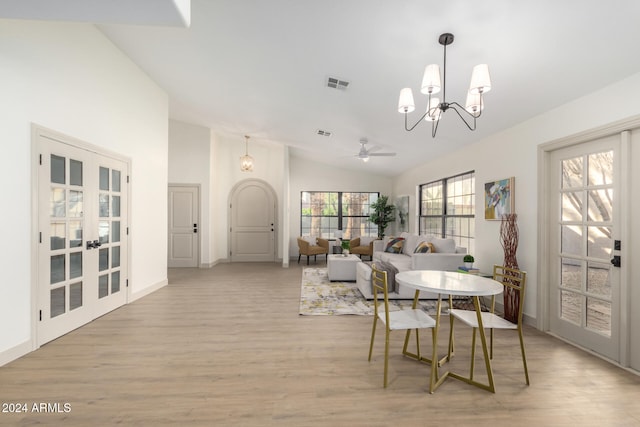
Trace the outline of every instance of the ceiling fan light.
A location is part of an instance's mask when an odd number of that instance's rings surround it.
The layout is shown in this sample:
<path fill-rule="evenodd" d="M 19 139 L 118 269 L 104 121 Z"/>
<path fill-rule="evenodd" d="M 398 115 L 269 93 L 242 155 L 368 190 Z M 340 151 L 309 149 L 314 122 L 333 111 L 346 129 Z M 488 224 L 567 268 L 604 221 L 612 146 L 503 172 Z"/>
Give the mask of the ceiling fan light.
<path fill-rule="evenodd" d="M 488 65 L 486 64 L 478 64 L 473 69 L 470 86 L 468 91 L 473 94 L 485 93 L 491 90 L 491 82 Z"/>
<path fill-rule="evenodd" d="M 415 111 L 415 105 L 413 96 L 411 88 L 403 88 L 400 93 L 398 107 L 398 111 L 401 113 L 409 113 Z"/>
<path fill-rule="evenodd" d="M 427 108 L 427 113 L 425 116 L 425 121 L 438 121 L 440 118 L 442 110 L 439 108 L 440 100 L 439 98 L 431 98 L 428 109 Z"/>
<path fill-rule="evenodd" d="M 476 94 L 469 92 L 466 99 L 465 108 L 469 113 L 477 117 L 484 108 L 484 104 L 482 101 L 482 96 L 480 93 Z"/>
<path fill-rule="evenodd" d="M 439 65 L 435 64 L 429 64 L 425 69 L 422 82 L 421 89 L 422 94 L 434 94 L 440 92 L 441 88 L 441 81 L 440 70 Z"/>
<path fill-rule="evenodd" d="M 367 155 L 364 156 L 363 157 L 362 155 L 361 160 L 366 163 L 367 162 L 369 161 L 370 157 Z"/>

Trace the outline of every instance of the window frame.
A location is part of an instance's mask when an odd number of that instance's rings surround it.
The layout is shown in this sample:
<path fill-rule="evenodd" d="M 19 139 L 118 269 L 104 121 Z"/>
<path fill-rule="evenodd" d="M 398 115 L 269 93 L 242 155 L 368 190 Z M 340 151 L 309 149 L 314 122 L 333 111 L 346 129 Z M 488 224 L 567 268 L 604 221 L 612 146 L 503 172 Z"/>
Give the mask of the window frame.
<path fill-rule="evenodd" d="M 300 193 L 300 236 L 307 236 L 311 235 L 332 240 L 339 236 L 334 233 L 337 231 L 348 232 L 342 236 L 346 239 L 364 236 L 368 236 L 377 237 L 377 225 L 368 221 L 370 214 L 370 206 L 374 201 L 380 197 L 380 192 L 360 191 L 314 191 L 302 190 Z M 325 198 L 331 198 L 331 193 L 336 195 L 335 215 L 305 215 L 305 205 L 311 205 L 314 195 L 326 194 Z M 362 203 L 366 207 L 362 215 L 349 215 L 345 210 L 345 194 L 358 194 L 367 196 L 367 203 Z M 311 231 L 314 227 L 304 227 L 305 218 L 318 218 L 322 224 L 324 218 L 328 218 L 327 225 L 320 225 L 318 236 Z M 357 222 L 361 221 L 358 235 L 350 236 L 349 231 L 344 229 L 353 217 Z M 308 194 L 308 202 L 305 203 L 305 193 Z M 334 227 L 330 218 L 336 218 Z M 324 204 L 322 210 L 325 210 Z"/>
<path fill-rule="evenodd" d="M 426 224 L 435 220 L 439 223 L 437 229 L 440 238 L 453 238 L 458 246 L 466 247 L 468 252 L 472 254 L 475 244 L 475 221 L 476 199 L 475 170 L 465 172 L 419 185 L 418 191 L 419 201 L 418 224 L 419 234 L 434 234 L 433 228 L 428 228 Z M 433 188 L 441 186 L 440 197 L 425 200 L 427 188 Z M 470 191 L 450 194 L 450 185 L 456 186 L 458 182 L 462 189 L 468 187 Z M 428 207 L 433 209 L 434 205 L 439 206 L 440 213 L 425 213 Z M 457 206 L 461 206 L 462 213 L 455 212 Z M 459 202 L 467 199 L 467 203 L 456 204 L 455 200 Z"/>

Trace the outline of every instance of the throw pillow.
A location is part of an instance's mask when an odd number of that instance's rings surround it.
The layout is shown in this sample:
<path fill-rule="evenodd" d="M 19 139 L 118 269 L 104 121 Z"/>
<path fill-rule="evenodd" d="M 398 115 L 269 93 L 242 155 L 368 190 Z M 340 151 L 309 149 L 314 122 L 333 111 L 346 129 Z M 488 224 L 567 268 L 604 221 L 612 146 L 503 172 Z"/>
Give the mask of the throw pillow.
<path fill-rule="evenodd" d="M 424 241 L 419 243 L 417 247 L 415 249 L 414 253 L 431 253 L 435 252 L 435 251 L 432 244 L 428 242 Z"/>
<path fill-rule="evenodd" d="M 317 245 L 316 241 L 316 237 L 308 236 L 303 236 L 303 240 L 307 241 L 308 242 L 310 246 L 315 246 Z"/>
<path fill-rule="evenodd" d="M 431 241 L 433 244 L 436 252 L 441 253 L 456 253 L 456 245 L 454 240 L 449 238 L 441 239 L 443 238 L 435 238 Z"/>
<path fill-rule="evenodd" d="M 394 253 L 401 253 L 403 247 L 404 239 L 404 238 L 399 237 L 397 238 L 391 238 L 385 249 L 385 252 Z"/>
<path fill-rule="evenodd" d="M 418 243 L 418 236 L 414 234 L 406 233 L 403 232 L 400 237 L 406 238 L 405 239 L 404 245 L 402 253 L 406 255 L 410 256 L 413 250 L 414 250 Z"/>

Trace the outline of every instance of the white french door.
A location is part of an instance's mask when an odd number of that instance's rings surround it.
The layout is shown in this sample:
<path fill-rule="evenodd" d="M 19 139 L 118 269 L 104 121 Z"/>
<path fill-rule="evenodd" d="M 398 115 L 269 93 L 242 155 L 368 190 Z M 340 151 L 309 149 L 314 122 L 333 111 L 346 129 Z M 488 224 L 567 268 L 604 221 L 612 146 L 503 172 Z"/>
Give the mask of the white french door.
<path fill-rule="evenodd" d="M 555 334 L 590 350 L 616 361 L 620 359 L 620 269 L 611 264 L 616 244 L 620 239 L 620 145 L 620 135 L 614 135 L 596 140 L 557 150 L 551 153 L 550 217 L 552 226 L 550 233 L 550 330 Z"/>
<path fill-rule="evenodd" d="M 126 285 L 128 278 L 127 268 L 128 250 L 127 222 L 128 214 L 128 164 L 121 160 L 72 145 L 59 136 L 38 129 L 36 137 L 39 160 L 38 175 L 38 233 L 39 237 L 37 271 L 37 344 L 42 345 L 126 303 L 127 297 Z"/>

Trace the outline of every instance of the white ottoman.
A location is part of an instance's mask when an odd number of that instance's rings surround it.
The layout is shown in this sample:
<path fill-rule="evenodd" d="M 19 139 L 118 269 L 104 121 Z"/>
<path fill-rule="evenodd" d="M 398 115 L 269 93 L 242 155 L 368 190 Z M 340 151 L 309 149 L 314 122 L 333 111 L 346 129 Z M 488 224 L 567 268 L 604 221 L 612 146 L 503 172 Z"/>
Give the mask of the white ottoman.
<path fill-rule="evenodd" d="M 356 266 L 362 261 L 357 255 L 351 255 L 345 256 L 341 254 L 336 256 L 332 254 L 327 256 L 327 270 L 329 281 L 356 281 Z"/>

